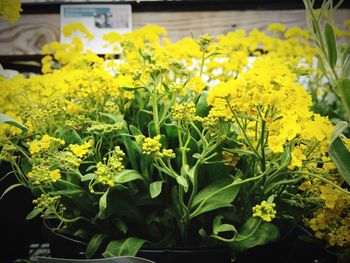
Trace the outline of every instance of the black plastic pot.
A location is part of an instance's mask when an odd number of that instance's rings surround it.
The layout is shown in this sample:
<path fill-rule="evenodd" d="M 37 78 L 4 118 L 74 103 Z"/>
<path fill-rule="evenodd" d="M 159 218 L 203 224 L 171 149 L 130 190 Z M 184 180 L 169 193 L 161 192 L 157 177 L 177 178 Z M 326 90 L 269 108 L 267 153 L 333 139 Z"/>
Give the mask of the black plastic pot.
<path fill-rule="evenodd" d="M 230 263 L 231 259 L 230 248 L 179 248 L 177 249 L 141 249 L 136 256 L 140 258 L 148 259 L 157 263 L 209 263 Z M 54 231 L 50 222 L 46 220 L 43 220 L 43 231 L 48 240 L 50 247 L 50 255 L 55 258 L 74 259 L 85 259 L 85 252 L 87 244 L 83 242 L 67 236 L 58 233 Z"/>
<path fill-rule="evenodd" d="M 229 248 L 179 248 L 177 249 L 141 249 L 137 255 L 138 256 L 151 260 L 158 263 L 231 263 L 231 254 Z"/>
<path fill-rule="evenodd" d="M 30 190 L 24 187 L 17 187 L 8 192 L 0 201 L 0 209 L 1 213 L 0 220 L 0 263 L 9 262 L 14 262 L 14 260 L 21 258 L 28 258 L 29 254 L 29 246 L 33 243 L 43 243 L 43 239 L 40 234 L 41 223 L 40 219 L 27 220 L 25 219 L 27 215 L 33 208 L 32 202 L 33 198 Z M 0 162 L 0 177 L 1 181 L 0 186 L 0 196 L 9 187 L 19 182 L 12 173 L 4 179 L 5 175 L 12 171 L 11 164 L 4 162 Z"/>
<path fill-rule="evenodd" d="M 134 257 L 130 257 L 124 256 L 126 257 L 113 257 L 109 258 L 91 259 L 68 259 L 60 258 L 40 257 L 38 259 L 38 263 L 154 263 L 154 262 L 140 258 Z"/>
<path fill-rule="evenodd" d="M 85 252 L 87 245 L 86 243 L 78 240 L 72 237 L 67 236 L 56 232 L 53 227 L 53 223 L 49 221 L 44 219 L 43 222 L 43 234 L 46 238 L 49 244 L 50 248 L 50 256 L 55 258 L 74 259 L 85 259 Z"/>
<path fill-rule="evenodd" d="M 285 225 L 281 236 L 278 240 L 262 246 L 256 246 L 238 255 L 235 262 L 240 263 L 262 262 L 277 263 L 313 263 L 317 262 L 322 263 L 333 263 L 337 262 L 337 257 L 325 251 L 320 244 L 308 242 L 303 240 L 298 237 L 304 233 L 294 225 L 290 224 Z"/>

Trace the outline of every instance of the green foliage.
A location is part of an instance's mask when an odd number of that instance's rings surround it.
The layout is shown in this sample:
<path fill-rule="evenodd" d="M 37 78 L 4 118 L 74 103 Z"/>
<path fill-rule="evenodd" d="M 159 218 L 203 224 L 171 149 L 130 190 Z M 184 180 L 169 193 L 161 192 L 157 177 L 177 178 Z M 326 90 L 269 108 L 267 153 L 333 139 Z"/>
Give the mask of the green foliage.
<path fill-rule="evenodd" d="M 27 132 L 28 128 L 22 124 L 18 122 L 14 119 L 4 114 L 0 113 L 0 123 L 5 123 L 11 125 L 20 129 Z"/>
<path fill-rule="evenodd" d="M 255 218 L 249 218 L 245 223 L 240 230 L 238 235 L 236 239 L 232 244 L 233 247 L 239 251 L 243 251 L 248 249 L 259 245 L 263 245 L 275 240 L 279 238 L 279 230 L 274 224 L 262 221 L 261 219 Z"/>
<path fill-rule="evenodd" d="M 236 185 L 234 180 L 229 178 L 225 178 L 212 183 L 199 192 L 195 197 L 191 206 L 190 209 L 191 212 L 190 217 L 193 218 L 201 214 L 214 210 L 225 207 L 231 206 L 231 202 L 235 199 L 239 191 L 239 185 Z"/>
<path fill-rule="evenodd" d="M 3 134 L 7 139 L 0 142 L 1 160 L 9 161 L 20 184 L 15 184 L 7 189 L 4 194 L 21 185 L 28 187 L 36 198 L 34 210 L 27 215 L 28 220 L 40 215 L 58 221 L 59 231 L 77 236 L 87 243 L 86 255 L 89 259 L 105 249 L 104 256 L 133 256 L 143 246 L 172 248 L 182 246 L 227 246 L 238 252 L 278 239 L 278 228 L 270 222 L 276 217 L 301 219 L 304 214 L 299 211 L 309 211 L 299 186 L 306 180 L 304 174 L 313 163 L 320 173 L 328 154 L 326 150 L 328 121 L 310 111 L 307 93 L 296 81 L 301 76 L 299 62 L 313 60 L 298 53 L 304 46 L 313 51 L 304 39 L 283 40 L 258 33 L 256 38 L 241 36 L 234 45 L 236 33 L 215 39 L 209 35 L 163 46 L 159 43 L 152 43 L 160 37 L 152 32 L 136 31 L 136 38 L 131 34 L 120 45 L 120 61 L 106 71 L 107 61 L 91 53 L 84 54 L 74 53 L 74 60 L 68 56 L 59 69 L 33 79 L 22 79 L 16 88 L 25 87 L 46 92 L 32 95 L 37 100 L 18 111 L 29 129 L 5 115 L 0 115 L 0 121 L 27 131 L 19 134 L 8 129 Z M 331 74 L 327 79 L 348 109 L 349 103 L 349 82 L 343 70 L 349 68 L 348 49 L 338 48 L 331 23 L 326 23 L 324 31 L 318 22 L 319 17 L 313 13 L 312 29 L 319 49 L 318 57 L 322 71 Z M 340 123 L 331 144 L 329 154 L 335 161 L 344 177 L 348 182 L 349 160 L 342 141 L 345 124 Z M 320 123 L 319 134 L 309 127 Z M 268 50 L 255 52 L 257 46 L 262 46 Z M 253 64 L 248 61 L 252 55 L 257 58 Z M 314 106 L 321 109 L 323 100 Z M 51 62 L 59 63 L 53 54 Z M 179 49 L 180 57 L 171 48 Z M 315 82 L 314 100 L 317 95 Z M 296 49 L 291 43 L 299 43 Z M 343 72 L 338 74 L 339 64 Z M 318 177 L 310 172 L 308 176 Z"/>
<path fill-rule="evenodd" d="M 332 159 L 337 166 L 338 169 L 340 173 L 349 186 L 350 186 L 350 152 L 341 139 L 340 137 L 334 139 L 330 145 L 329 150 L 329 154 Z"/>
<path fill-rule="evenodd" d="M 328 23 L 326 23 L 324 35 L 325 35 L 325 37 L 327 45 L 327 49 L 328 59 L 330 67 L 334 69 L 335 66 L 337 62 L 337 51 L 335 35 L 332 26 Z"/>
<path fill-rule="evenodd" d="M 105 240 L 107 236 L 105 234 L 99 233 L 95 233 L 89 242 L 85 253 L 87 258 L 89 258 L 93 257 L 101 245 L 104 240 Z"/>
<path fill-rule="evenodd" d="M 104 254 L 105 257 L 122 256 L 135 256 L 138 251 L 144 243 L 146 241 L 141 239 L 131 237 L 124 240 L 117 240 L 111 241 L 108 245 Z"/>

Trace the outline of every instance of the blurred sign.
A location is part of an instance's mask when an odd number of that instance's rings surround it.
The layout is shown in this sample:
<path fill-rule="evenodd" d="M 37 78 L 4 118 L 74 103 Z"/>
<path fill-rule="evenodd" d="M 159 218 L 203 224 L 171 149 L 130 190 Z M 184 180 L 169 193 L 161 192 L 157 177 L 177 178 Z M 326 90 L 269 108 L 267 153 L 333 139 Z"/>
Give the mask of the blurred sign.
<path fill-rule="evenodd" d="M 112 47 L 105 47 L 106 42 L 102 40 L 102 35 L 112 32 L 123 33 L 132 31 L 131 5 L 125 5 L 111 4 L 109 5 L 61 5 L 61 32 L 60 39 L 61 43 L 71 43 L 71 38 L 75 36 L 80 37 L 83 41 L 85 48 L 93 51 L 98 54 L 113 53 Z M 73 33 L 73 35 L 69 37 L 65 37 L 62 32 L 63 26 L 75 22 L 80 22 L 88 29 L 90 33 L 94 35 L 94 39 L 87 39 L 82 33 L 78 32 Z"/>

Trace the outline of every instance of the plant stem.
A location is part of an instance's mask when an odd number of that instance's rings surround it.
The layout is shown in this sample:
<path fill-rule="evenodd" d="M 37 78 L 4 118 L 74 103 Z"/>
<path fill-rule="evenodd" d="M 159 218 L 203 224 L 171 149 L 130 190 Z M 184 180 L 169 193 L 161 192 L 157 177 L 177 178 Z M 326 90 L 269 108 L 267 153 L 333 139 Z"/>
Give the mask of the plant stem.
<path fill-rule="evenodd" d="M 200 72 L 199 76 L 201 77 L 203 72 L 203 70 L 205 59 L 205 50 L 203 50 L 202 54 L 202 58 L 201 63 Z"/>
<path fill-rule="evenodd" d="M 153 118 L 155 129 L 156 135 L 160 135 L 160 131 L 159 118 L 158 110 L 157 93 L 157 87 L 159 82 L 158 78 L 158 76 L 154 82 L 153 95 L 152 93 L 153 101 L 152 105 L 153 111 Z"/>
<path fill-rule="evenodd" d="M 308 175 L 317 178 L 322 181 L 333 186 L 333 187 L 337 189 L 343 193 L 348 196 L 350 196 L 350 192 L 339 186 L 325 178 L 322 177 L 322 176 L 307 172 L 297 171 L 293 172 L 291 172 L 289 173 L 295 174 L 299 174 Z"/>

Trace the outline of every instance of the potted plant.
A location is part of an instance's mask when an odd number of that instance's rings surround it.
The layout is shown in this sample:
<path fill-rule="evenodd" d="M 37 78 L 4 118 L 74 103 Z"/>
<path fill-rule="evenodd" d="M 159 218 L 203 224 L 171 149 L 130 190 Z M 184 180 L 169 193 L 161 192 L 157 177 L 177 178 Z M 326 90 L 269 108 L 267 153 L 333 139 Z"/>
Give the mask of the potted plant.
<path fill-rule="evenodd" d="M 104 40 L 115 48 L 119 55 L 117 59 L 112 55 L 103 58 L 83 49 L 79 34 L 90 35 L 83 26 L 76 23 L 63 28 L 65 34 L 75 34 L 70 45 L 55 42 L 44 46 L 43 74 L 27 78 L 21 75 L 8 79 L 4 77 L 0 79 L 4 91 L 0 98 L 2 124 L 1 129 L 1 159 L 10 163 L 18 182 L 9 189 L 19 186 L 29 187 L 35 198 L 33 211 L 27 215 L 27 220 L 42 215 L 47 230 L 77 241 L 80 246 L 73 256 L 89 258 L 138 255 L 159 262 L 176 262 L 193 257 L 202 262 L 229 262 L 232 256 L 239 258 L 241 252 L 279 239 L 292 225 L 300 222 L 323 204 L 310 199 L 309 184 L 317 182 L 316 193 L 326 187 L 330 197 L 336 193 L 345 202 L 349 202 L 349 194 L 327 152 L 332 136 L 333 125 L 327 118 L 311 111 L 311 97 L 297 81 L 305 72 L 305 65 L 310 66 L 316 51 L 307 40 L 309 33 L 295 27 L 286 31 L 280 23 L 272 25 L 273 36 L 254 30 L 248 36 L 241 29 L 216 38 L 206 35 L 197 38 L 185 38 L 173 44 L 164 37 L 166 31 L 161 27 L 150 25 L 123 35 L 112 33 L 104 36 Z"/>

